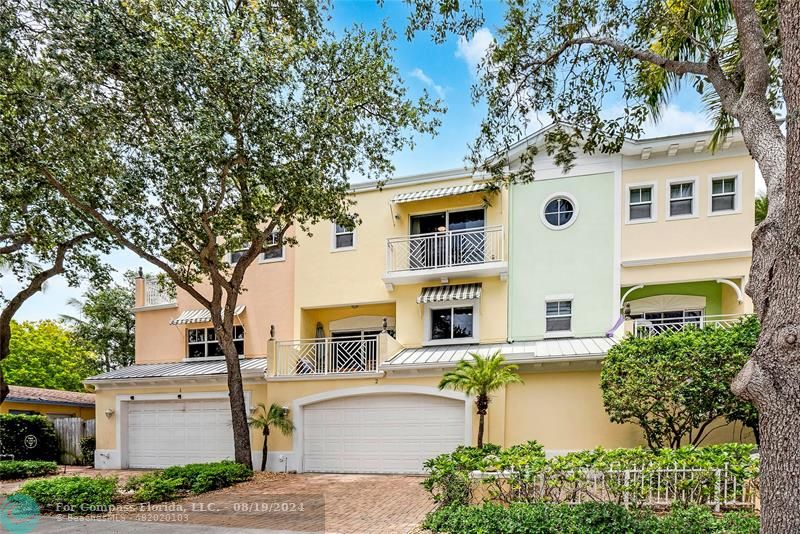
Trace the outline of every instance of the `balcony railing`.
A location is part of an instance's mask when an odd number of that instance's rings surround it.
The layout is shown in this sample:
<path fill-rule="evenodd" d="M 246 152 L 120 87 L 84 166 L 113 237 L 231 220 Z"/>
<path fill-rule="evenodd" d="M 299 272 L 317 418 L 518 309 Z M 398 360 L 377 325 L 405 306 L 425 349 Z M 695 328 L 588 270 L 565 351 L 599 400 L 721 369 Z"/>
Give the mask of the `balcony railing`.
<path fill-rule="evenodd" d="M 156 306 L 167 305 L 176 303 L 176 299 L 174 292 L 165 287 L 156 280 L 145 278 L 144 285 L 144 306 Z"/>
<path fill-rule="evenodd" d="M 679 331 L 686 328 L 705 328 L 711 326 L 724 328 L 738 323 L 749 315 L 743 314 L 734 314 L 732 315 L 715 315 L 662 319 L 635 319 L 633 322 L 633 332 L 636 337 L 646 337 L 662 333 Z"/>
<path fill-rule="evenodd" d="M 378 359 L 378 336 L 366 336 L 362 337 L 343 337 L 306 339 L 286 341 L 278 341 L 276 345 L 276 376 L 318 375 L 324 375 L 344 373 L 373 373 L 377 371 Z"/>
<path fill-rule="evenodd" d="M 387 272 L 416 271 L 482 264 L 505 261 L 503 226 L 493 226 L 475 229 L 440 232 L 407 236 L 387 239 Z"/>

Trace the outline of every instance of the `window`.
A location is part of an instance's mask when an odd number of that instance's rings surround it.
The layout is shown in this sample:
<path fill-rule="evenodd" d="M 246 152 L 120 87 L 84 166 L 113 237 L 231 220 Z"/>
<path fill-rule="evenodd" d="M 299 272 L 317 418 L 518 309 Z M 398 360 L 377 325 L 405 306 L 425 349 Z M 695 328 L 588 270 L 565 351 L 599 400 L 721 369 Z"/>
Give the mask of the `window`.
<path fill-rule="evenodd" d="M 436 308 L 430 309 L 430 340 L 435 341 L 463 339 L 470 339 L 474 337 L 474 306 L 453 306 L 455 307 Z"/>
<path fill-rule="evenodd" d="M 653 185 L 647 185 L 649 186 L 631 187 L 629 190 L 629 221 L 644 220 L 653 220 Z"/>
<path fill-rule="evenodd" d="M 728 177 L 712 178 L 711 185 L 711 213 L 733 211 L 737 209 L 737 176 L 726 176 Z"/>
<path fill-rule="evenodd" d="M 567 332 L 571 331 L 572 305 L 572 301 L 566 300 L 561 301 L 554 301 L 546 302 L 546 332 Z"/>
<path fill-rule="evenodd" d="M 266 262 L 273 261 L 279 261 L 284 259 L 284 248 L 280 242 L 280 231 L 274 230 L 265 245 L 272 247 L 262 254 L 262 261 Z"/>
<path fill-rule="evenodd" d="M 542 222 L 548 227 L 552 229 L 564 229 L 573 224 L 577 216 L 577 207 L 574 199 L 565 194 L 560 194 L 549 198 L 545 202 L 543 210 L 541 214 Z"/>
<path fill-rule="evenodd" d="M 354 230 L 349 230 L 338 224 L 334 224 L 333 248 L 336 250 L 353 248 L 355 245 L 355 237 Z"/>
<path fill-rule="evenodd" d="M 670 190 L 669 201 L 669 217 L 690 216 L 694 214 L 694 181 L 689 182 L 671 183 L 669 186 Z"/>
<path fill-rule="evenodd" d="M 214 328 L 187 329 L 188 358 L 223 357 L 224 355 L 220 345 L 216 339 L 216 334 Z M 241 357 L 244 353 L 244 327 L 238 325 L 234 327 L 234 342 L 237 352 Z"/>
<path fill-rule="evenodd" d="M 239 260 L 247 251 L 247 249 L 242 249 L 232 252 L 230 255 L 230 261 L 231 265 L 232 265 L 236 264 Z"/>

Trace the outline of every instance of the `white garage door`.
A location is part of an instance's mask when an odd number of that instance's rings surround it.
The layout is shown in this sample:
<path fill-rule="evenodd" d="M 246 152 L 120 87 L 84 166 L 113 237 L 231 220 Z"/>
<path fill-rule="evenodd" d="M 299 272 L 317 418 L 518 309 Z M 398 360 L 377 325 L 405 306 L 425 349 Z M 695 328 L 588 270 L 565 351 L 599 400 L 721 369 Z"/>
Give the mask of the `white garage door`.
<path fill-rule="evenodd" d="M 199 399 L 183 401 L 130 402 L 128 409 L 128 466 L 134 468 L 159 468 L 174 465 L 215 461 L 234 457 L 234 452 L 230 408 L 228 399 Z"/>
<path fill-rule="evenodd" d="M 419 473 L 423 471 L 423 463 L 426 459 L 450 451 L 465 442 L 465 407 L 463 401 L 425 395 L 409 394 L 387 394 L 349 397 L 316 403 L 305 407 L 303 425 L 303 466 L 305 471 L 315 472 L 360 473 Z"/>

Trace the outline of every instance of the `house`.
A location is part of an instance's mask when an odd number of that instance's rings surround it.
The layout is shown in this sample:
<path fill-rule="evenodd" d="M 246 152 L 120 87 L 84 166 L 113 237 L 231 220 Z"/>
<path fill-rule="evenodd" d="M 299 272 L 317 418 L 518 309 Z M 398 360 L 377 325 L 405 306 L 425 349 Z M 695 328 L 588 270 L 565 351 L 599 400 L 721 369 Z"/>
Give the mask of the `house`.
<path fill-rule="evenodd" d="M 749 268 L 756 169 L 738 133 L 733 133 L 713 155 L 707 147 L 711 131 L 626 142 L 618 155 L 582 155 L 566 175 L 542 152 L 535 163 L 537 180 L 486 195 L 482 177 L 455 170 L 393 179 L 380 190 L 373 184 L 354 184 L 352 194 L 363 223 L 352 231 L 325 221 L 312 228 L 312 236 L 298 235 L 299 246 L 277 250 L 250 267 L 235 315 L 247 406 L 278 403 L 289 411 L 297 429 L 290 437 L 271 435 L 268 469 L 322 472 L 421 472 L 423 460 L 474 440 L 477 423 L 471 398 L 435 387 L 444 373 L 471 352 L 487 354 L 499 350 L 520 367 L 524 384 L 511 385 L 494 395 L 487 420 L 486 441 L 507 446 L 534 438 L 551 454 L 599 446 L 636 446 L 642 435 L 635 426 L 612 424 L 604 412 L 599 385 L 600 364 L 608 350 L 623 334 L 648 335 L 689 323 L 703 325 L 730 320 L 753 309 L 743 290 Z M 231 457 L 233 449 L 224 364 L 205 310 L 179 289 L 173 299 L 143 278 L 137 281 L 136 365 L 87 379 L 97 390 L 97 467 L 154 467 Z M 716 429 L 710 440 L 728 441 L 740 433 L 738 427 Z M 260 462 L 261 434 L 252 432 L 254 464 Z M 541 143 L 541 132 L 512 148 L 512 158 L 529 143 Z"/>
<path fill-rule="evenodd" d="M 0 413 L 15 414 L 44 415 L 51 419 L 74 417 L 79 417 L 85 420 L 95 419 L 95 395 L 91 393 L 76 392 L 30 387 L 10 385 L 8 395 L 0 407 Z"/>

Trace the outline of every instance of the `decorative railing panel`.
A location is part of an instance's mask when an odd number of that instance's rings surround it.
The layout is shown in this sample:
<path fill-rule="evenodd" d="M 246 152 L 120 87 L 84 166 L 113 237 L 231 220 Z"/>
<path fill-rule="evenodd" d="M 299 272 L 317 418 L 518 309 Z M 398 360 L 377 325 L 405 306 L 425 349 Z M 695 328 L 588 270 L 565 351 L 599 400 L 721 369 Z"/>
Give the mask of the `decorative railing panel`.
<path fill-rule="evenodd" d="M 686 317 L 678 319 L 655 319 L 651 320 L 643 319 L 634 319 L 633 332 L 636 337 L 646 337 L 662 333 L 679 331 L 688 328 L 705 328 L 710 326 L 721 327 L 727 327 L 736 324 L 748 316 L 747 315 L 738 314 L 734 315 L 718 315 Z"/>
<path fill-rule="evenodd" d="M 345 337 L 279 341 L 276 348 L 276 376 L 315 375 L 322 375 L 348 373 L 369 373 L 377 371 L 378 355 L 378 345 L 377 336 L 366 336 L 362 337 Z"/>
<path fill-rule="evenodd" d="M 495 226 L 476 229 L 440 232 L 392 238 L 387 240 L 387 272 L 414 271 L 481 264 L 505 261 L 503 226 Z"/>

